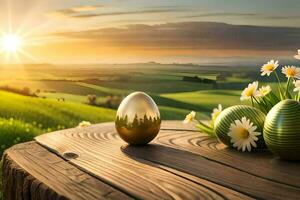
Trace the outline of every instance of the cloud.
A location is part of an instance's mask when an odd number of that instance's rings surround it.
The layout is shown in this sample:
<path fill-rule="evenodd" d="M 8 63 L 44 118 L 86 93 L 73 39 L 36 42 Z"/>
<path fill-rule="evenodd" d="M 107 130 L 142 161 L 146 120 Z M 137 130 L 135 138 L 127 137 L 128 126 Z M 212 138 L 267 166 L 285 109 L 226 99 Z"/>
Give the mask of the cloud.
<path fill-rule="evenodd" d="M 102 13 L 88 14 L 84 14 L 74 15 L 70 17 L 79 18 L 89 18 L 93 17 L 108 16 L 117 16 L 124 15 L 141 14 L 145 14 L 158 13 L 162 13 L 175 12 L 182 11 L 184 10 L 174 9 L 151 9 L 147 10 L 134 11 L 116 12 L 108 12 Z"/>
<path fill-rule="evenodd" d="M 287 15 L 282 16 L 278 15 L 279 16 L 266 16 L 262 17 L 265 19 L 278 20 L 299 20 L 300 16 L 300 15 L 289 16 Z"/>
<path fill-rule="evenodd" d="M 221 12 L 219 13 L 205 13 L 193 15 L 189 15 L 180 17 L 181 18 L 190 18 L 207 17 L 229 17 L 227 16 L 232 17 L 258 17 L 262 15 L 255 13 L 229 13 Z"/>
<path fill-rule="evenodd" d="M 57 10 L 55 11 L 49 12 L 48 15 L 58 17 L 70 17 L 75 16 L 79 14 L 87 12 L 96 11 L 98 8 L 103 7 L 105 6 L 101 5 L 84 5 L 82 6 L 78 6 L 70 8 Z"/>
<path fill-rule="evenodd" d="M 102 5 L 96 5 L 92 6 L 88 5 L 86 6 L 81 6 L 70 8 L 74 11 L 77 12 L 84 12 L 97 10 L 97 8 L 102 7 L 104 6 Z"/>
<path fill-rule="evenodd" d="M 266 15 L 258 13 L 239 13 L 231 12 L 233 13 L 227 12 L 220 12 L 216 13 L 204 13 L 192 15 L 179 16 L 178 18 L 188 19 L 197 18 L 216 17 L 220 18 L 221 17 L 247 17 L 260 19 L 277 20 L 295 20 L 300 18 L 300 15 Z"/>
<path fill-rule="evenodd" d="M 79 39 L 90 43 L 97 46 L 97 45 L 121 48 L 133 48 L 147 50 L 147 49 L 158 50 L 164 49 L 175 50 L 180 50 L 184 49 L 193 50 L 216 50 L 220 51 L 233 50 L 281 50 L 292 50 L 300 48 L 300 28 L 270 27 L 238 25 L 232 25 L 223 23 L 207 22 L 181 22 L 179 23 L 169 23 L 157 25 L 142 25 L 144 24 L 129 25 L 125 28 L 105 28 L 90 30 L 75 32 L 68 32 L 54 33 L 54 35 L 71 39 Z"/>
<path fill-rule="evenodd" d="M 187 11 L 187 8 L 182 8 L 175 6 L 170 6 L 150 7 L 138 10 L 126 11 L 122 11 L 102 12 L 97 11 L 98 7 L 103 7 L 102 5 L 98 6 L 87 6 L 73 7 L 71 8 L 58 10 L 48 13 L 51 16 L 59 17 L 78 18 L 89 18 L 105 16 L 116 16 L 125 15 L 142 14 L 163 13 L 186 11 Z"/>

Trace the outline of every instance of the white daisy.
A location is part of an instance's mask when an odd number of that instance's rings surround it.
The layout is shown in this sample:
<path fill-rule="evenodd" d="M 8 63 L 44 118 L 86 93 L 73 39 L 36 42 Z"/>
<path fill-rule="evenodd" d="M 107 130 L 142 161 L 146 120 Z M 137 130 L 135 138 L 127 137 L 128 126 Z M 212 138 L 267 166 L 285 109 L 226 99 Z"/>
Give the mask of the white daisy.
<path fill-rule="evenodd" d="M 259 96 L 259 93 L 257 89 L 258 89 L 258 82 L 256 81 L 254 82 L 249 84 L 247 88 L 244 89 L 241 95 L 241 101 L 249 99 L 253 97 L 255 97 Z"/>
<path fill-rule="evenodd" d="M 186 117 L 184 121 L 182 122 L 186 124 L 191 122 L 195 119 L 196 113 L 195 111 L 191 111 L 187 116 L 186 114 Z"/>
<path fill-rule="evenodd" d="M 211 116 L 212 120 L 215 121 L 216 119 L 222 111 L 222 105 L 220 104 L 219 103 L 218 108 L 214 108 L 212 113 Z"/>
<path fill-rule="evenodd" d="M 282 68 L 282 73 L 286 75 L 287 78 L 295 78 L 300 79 L 300 68 L 298 68 L 294 66 L 286 66 Z"/>
<path fill-rule="evenodd" d="M 91 125 L 91 123 L 87 121 L 83 121 L 79 123 L 78 127 L 87 127 Z"/>
<path fill-rule="evenodd" d="M 260 88 L 259 89 L 259 96 L 262 97 L 266 96 L 268 94 L 273 90 L 271 88 L 268 84 L 267 86 L 263 86 Z"/>
<path fill-rule="evenodd" d="M 227 135 L 231 137 L 231 143 L 233 143 L 233 147 L 237 148 L 238 150 L 242 150 L 243 152 L 247 149 L 250 153 L 252 147 L 257 148 L 256 141 L 258 141 L 258 137 L 257 136 L 262 134 L 259 132 L 255 132 L 258 126 L 254 126 L 252 122 L 248 119 L 246 117 L 242 117 L 241 122 L 240 120 L 236 120 L 235 122 L 230 125 L 230 130 Z"/>
<path fill-rule="evenodd" d="M 266 76 L 264 75 L 270 76 L 271 73 L 276 70 L 276 69 L 279 65 L 277 59 L 276 61 L 272 60 L 271 59 L 268 63 L 264 64 L 261 68 L 261 76 Z"/>
<path fill-rule="evenodd" d="M 298 54 L 293 57 L 300 60 L 300 48 L 298 51 Z"/>
<path fill-rule="evenodd" d="M 300 80 L 296 80 L 298 81 L 294 81 L 294 85 L 295 87 L 293 91 L 296 92 L 300 92 Z"/>

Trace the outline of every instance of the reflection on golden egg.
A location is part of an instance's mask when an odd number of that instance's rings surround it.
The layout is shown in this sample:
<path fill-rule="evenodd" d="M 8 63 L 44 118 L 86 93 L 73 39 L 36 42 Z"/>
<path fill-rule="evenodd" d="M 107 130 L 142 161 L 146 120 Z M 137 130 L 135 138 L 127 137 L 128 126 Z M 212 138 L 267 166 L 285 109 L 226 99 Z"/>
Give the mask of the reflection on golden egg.
<path fill-rule="evenodd" d="M 122 139 L 128 143 L 134 145 L 143 145 L 148 143 L 154 139 L 157 135 L 160 129 L 161 122 L 160 115 L 159 111 L 157 106 L 153 100 L 150 96 L 142 92 L 134 92 L 126 97 L 121 103 L 118 109 L 115 124 L 116 129 Z"/>

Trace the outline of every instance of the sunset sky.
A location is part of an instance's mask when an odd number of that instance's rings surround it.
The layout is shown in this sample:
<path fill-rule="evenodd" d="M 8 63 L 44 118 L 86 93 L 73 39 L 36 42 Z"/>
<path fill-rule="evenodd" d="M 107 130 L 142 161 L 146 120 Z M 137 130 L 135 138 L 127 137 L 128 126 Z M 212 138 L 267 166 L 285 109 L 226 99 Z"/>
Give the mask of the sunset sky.
<path fill-rule="evenodd" d="M 20 49 L 14 56 L 8 56 L 6 51 L 1 51 L 0 62 L 21 62 L 25 63 L 40 62 L 63 63 L 113 63 L 146 62 L 152 61 L 169 63 L 176 62 L 188 62 L 199 63 L 215 59 L 256 58 L 272 57 L 290 59 L 300 46 L 300 5 L 299 0 L 183 0 L 166 1 L 156 0 L 149 1 L 145 0 L 115 0 L 111 1 L 91 0 L 0 0 L 0 37 L 9 34 L 14 34 L 21 38 L 22 42 Z"/>

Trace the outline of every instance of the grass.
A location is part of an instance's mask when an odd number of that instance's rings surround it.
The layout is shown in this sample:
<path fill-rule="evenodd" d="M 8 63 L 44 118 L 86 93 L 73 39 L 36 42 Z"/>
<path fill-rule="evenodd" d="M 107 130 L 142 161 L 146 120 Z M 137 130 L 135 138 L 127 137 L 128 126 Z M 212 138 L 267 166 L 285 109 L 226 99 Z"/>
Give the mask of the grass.
<path fill-rule="evenodd" d="M 3 188 L 2 183 L 2 164 L 0 161 L 0 200 L 2 200 L 3 196 L 2 191 L 2 186 Z"/>
<path fill-rule="evenodd" d="M 121 83 L 123 82 L 105 82 L 107 83 L 95 82 L 94 84 L 100 85 L 111 88 L 116 88 L 122 91 L 129 90 L 128 92 L 133 91 L 143 91 L 149 93 L 159 94 L 164 93 L 173 93 L 177 92 L 196 91 L 200 89 L 211 89 L 212 87 L 211 85 L 198 83 L 184 82 L 180 80 L 169 81 L 167 80 L 157 80 L 148 82 L 147 78 L 146 77 L 144 81 L 130 82 L 132 81 Z M 180 85 L 180 87 L 174 87 L 174 85 Z"/>
<path fill-rule="evenodd" d="M 0 157 L 2 154 L 3 150 L 17 143 L 32 140 L 32 138 L 38 134 L 45 132 L 77 126 L 83 120 L 89 121 L 92 123 L 97 123 L 109 121 L 113 121 L 115 117 L 116 111 L 109 109 L 90 106 L 88 105 L 71 102 L 59 102 L 56 100 L 27 97 L 7 92 L 0 91 Z"/>
<path fill-rule="evenodd" d="M 125 90 L 110 88 L 97 85 L 91 84 L 80 82 L 79 82 L 75 84 L 77 84 L 77 85 L 91 89 L 95 89 L 94 90 L 99 92 L 97 93 L 103 94 L 100 96 L 104 96 L 112 94 L 119 95 L 125 95 L 131 92 L 134 92 L 130 90 Z"/>
<path fill-rule="evenodd" d="M 18 143 L 23 142 L 29 141 L 39 134 L 42 133 L 42 130 L 28 123 L 25 123 L 19 120 L 16 120 L 12 118 L 8 119 L 1 119 L 0 117 L 0 142 L 1 140 L 0 147 L 0 158 L 2 158 L 2 155 L 5 149 L 10 147 Z M 0 161 L 0 200 L 2 199 L 2 164 Z"/>
<path fill-rule="evenodd" d="M 20 142 L 24 142 L 32 140 L 32 138 L 36 136 L 42 132 L 42 130 L 35 126 L 28 123 L 25 123 L 19 120 L 16 120 L 12 118 L 8 119 L 0 119 L 0 127 L 1 133 L 0 137 L 2 141 L 6 141 L 5 142 L 1 142 L 0 149 L 0 155 L 2 155 L 4 150 L 9 147 Z"/>
<path fill-rule="evenodd" d="M 164 106 L 159 106 L 159 108 L 162 120 L 163 119 L 181 120 L 183 120 L 185 117 L 191 110 L 185 109 L 176 108 L 172 107 Z M 199 111 L 197 115 L 197 117 L 201 117 L 203 119 L 208 119 L 209 112 L 201 112 Z"/>
<path fill-rule="evenodd" d="M 205 91 L 188 92 L 180 93 L 164 94 L 160 96 L 176 101 L 188 104 L 197 108 L 199 108 L 195 110 L 202 110 L 204 111 L 208 109 L 209 110 L 213 109 L 215 107 L 220 103 L 225 107 L 228 107 L 234 105 L 242 104 L 244 103 L 240 101 L 240 97 L 241 91 L 231 90 L 203 90 Z"/>
<path fill-rule="evenodd" d="M 79 103 L 83 103 L 87 102 L 87 96 L 82 95 L 78 95 L 66 93 L 58 93 L 54 92 L 56 93 L 50 92 L 43 92 L 38 94 L 39 97 L 45 97 L 51 99 L 56 99 L 56 100 L 60 98 L 60 99 L 63 98 L 66 100 L 64 101 L 69 101 Z"/>
<path fill-rule="evenodd" d="M 183 103 L 176 103 L 176 101 L 170 100 L 168 102 L 168 98 L 161 97 L 156 95 L 154 98 L 163 106 L 159 106 L 160 111 L 162 119 L 171 120 L 169 119 L 176 120 L 182 120 L 185 116 L 191 110 L 189 110 L 185 108 Z M 64 98 L 67 102 L 85 103 L 87 100 L 86 101 L 86 96 L 81 95 L 77 95 L 62 93 L 40 93 L 39 96 L 43 96 L 52 99 Z M 170 102 L 171 101 L 173 105 L 173 106 L 177 104 L 177 108 L 173 107 L 167 106 Z M 98 97 L 98 101 L 102 101 L 104 97 Z M 189 107 L 193 107 L 192 105 Z"/>
<path fill-rule="evenodd" d="M 60 126 L 64 126 L 62 128 L 72 127 L 78 124 L 80 121 L 85 120 L 89 121 L 93 123 L 99 122 L 110 121 L 114 119 L 115 115 L 115 111 L 110 109 L 94 107 L 88 105 L 71 102 L 59 102 L 53 99 L 43 99 L 39 98 L 27 97 L 11 93 L 0 91 L 0 117 L 8 119 L 9 118 L 14 118 L 29 123 L 37 125 L 41 128 L 45 128 L 56 129 Z"/>

